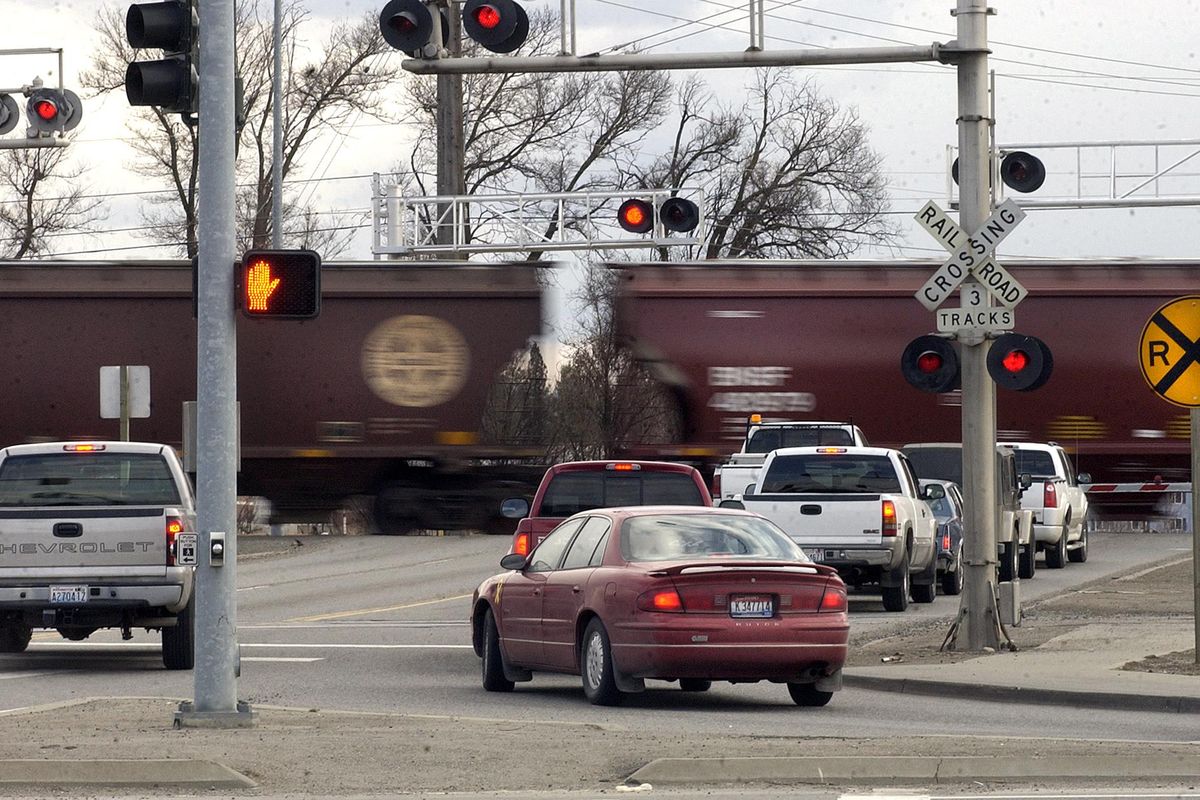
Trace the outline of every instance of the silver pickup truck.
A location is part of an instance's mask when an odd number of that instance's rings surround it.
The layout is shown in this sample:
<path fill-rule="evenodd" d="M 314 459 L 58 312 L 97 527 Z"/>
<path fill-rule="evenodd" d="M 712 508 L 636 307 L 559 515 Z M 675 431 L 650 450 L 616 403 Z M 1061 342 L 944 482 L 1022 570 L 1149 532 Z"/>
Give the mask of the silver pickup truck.
<path fill-rule="evenodd" d="M 83 640 L 99 628 L 119 628 L 127 640 L 135 628 L 162 629 L 164 664 L 169 670 L 193 668 L 193 574 L 194 552 L 176 552 L 183 542 L 193 545 L 196 528 L 195 504 L 190 482 L 172 448 L 161 444 L 122 442 L 57 442 L 0 448 L 0 652 L 15 653 L 27 649 L 33 628 L 53 629 L 69 640 Z"/>

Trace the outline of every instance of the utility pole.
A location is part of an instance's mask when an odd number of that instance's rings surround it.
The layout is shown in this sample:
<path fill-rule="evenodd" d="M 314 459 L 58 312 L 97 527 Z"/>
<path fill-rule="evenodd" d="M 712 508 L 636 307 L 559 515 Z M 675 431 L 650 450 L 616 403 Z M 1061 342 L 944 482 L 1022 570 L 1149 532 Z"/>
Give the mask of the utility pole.
<path fill-rule="evenodd" d="M 437 78 L 437 196 L 465 196 L 462 75 L 440 74 Z M 455 220 L 456 210 L 449 202 L 437 205 L 437 242 L 440 246 L 453 244 L 459 231 L 466 227 L 466 220 Z M 443 44 L 451 57 L 458 58 L 462 51 L 462 36 L 461 15 L 455 11 L 451 0 L 449 18 L 449 40 Z"/>
<path fill-rule="evenodd" d="M 969 533 L 964 542 L 967 570 L 959 637 L 964 638 L 970 651 L 999 647 L 999 623 L 996 600 L 996 492 L 995 488 L 996 408 L 995 385 L 988 373 L 986 359 L 991 340 L 981 333 L 959 337 L 962 357 L 962 428 L 964 493 Z M 991 163 L 989 151 L 990 115 L 988 72 L 987 0 L 956 0 L 957 43 L 960 227 L 969 232 L 977 230 L 989 216 Z M 992 306 L 991 298 L 972 277 L 963 284 L 963 305 L 968 305 L 967 294 L 982 295 L 984 307 Z"/>

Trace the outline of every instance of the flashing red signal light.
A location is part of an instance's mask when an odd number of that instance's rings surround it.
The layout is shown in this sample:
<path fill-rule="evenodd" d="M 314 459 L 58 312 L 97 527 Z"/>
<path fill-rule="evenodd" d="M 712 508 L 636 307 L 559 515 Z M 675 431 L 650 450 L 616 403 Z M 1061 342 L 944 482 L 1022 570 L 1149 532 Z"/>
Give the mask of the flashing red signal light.
<path fill-rule="evenodd" d="M 1023 351 L 1018 349 L 1006 353 L 1001 360 L 1004 369 L 1011 373 L 1016 373 L 1026 368 L 1029 362 L 1029 356 Z"/>
<path fill-rule="evenodd" d="M 44 98 L 36 101 L 32 104 L 33 110 L 37 117 L 46 122 L 53 122 L 59 113 L 58 106 L 50 99 Z"/>
<path fill-rule="evenodd" d="M 618 222 L 623 229 L 632 233 L 648 233 L 653 227 L 653 209 L 650 203 L 644 200 L 634 198 L 624 201 L 618 209 Z"/>
<path fill-rule="evenodd" d="M 39 88 L 32 91 L 26 106 L 31 129 L 30 136 L 36 137 L 69 131 L 78 125 L 82 115 L 82 104 L 78 96 L 73 91 L 45 88 Z"/>
<path fill-rule="evenodd" d="M 492 52 L 509 53 L 518 49 L 526 40 L 529 29 L 528 15 L 520 5 L 512 0 L 467 0 L 462 9 L 463 29 L 467 36 Z"/>
<path fill-rule="evenodd" d="M 908 344 L 901 356 L 901 370 L 904 377 L 911 385 L 923 391 L 934 393 L 946 393 L 959 388 L 960 382 L 959 362 L 957 353 L 950 341 L 938 336 L 926 335 L 918 337 Z"/>
<path fill-rule="evenodd" d="M 1013 332 L 1001 335 L 993 341 L 987 356 L 987 367 L 989 373 L 998 386 L 1017 391 L 1031 391 L 1044 385 L 1049 378 L 1053 367 L 1052 352 L 1041 339 Z"/>
<path fill-rule="evenodd" d="M 245 253 L 239 267 L 239 289 L 242 309 L 247 316 L 274 319 L 307 319 L 316 317 L 320 310 L 320 285 L 321 257 L 313 250 L 252 250 Z"/>
<path fill-rule="evenodd" d="M 500 13 L 494 6 L 488 5 L 483 5 L 474 10 L 473 15 L 476 22 L 483 28 L 488 30 L 492 30 L 499 26 L 502 20 Z"/>

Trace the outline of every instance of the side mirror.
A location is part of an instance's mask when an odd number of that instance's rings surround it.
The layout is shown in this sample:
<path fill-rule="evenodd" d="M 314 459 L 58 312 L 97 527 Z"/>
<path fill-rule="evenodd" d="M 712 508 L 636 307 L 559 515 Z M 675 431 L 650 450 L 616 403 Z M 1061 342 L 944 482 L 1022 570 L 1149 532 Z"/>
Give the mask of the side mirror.
<path fill-rule="evenodd" d="M 719 503 L 720 508 L 734 509 L 741 510 L 745 510 L 744 504 L 738 500 L 724 500 Z"/>
<path fill-rule="evenodd" d="M 1084 484 L 1089 484 L 1093 482 L 1090 473 L 1082 472 L 1077 475 L 1077 483 Z"/>
<path fill-rule="evenodd" d="M 929 484 L 922 488 L 922 498 L 926 500 L 935 500 L 944 498 L 946 494 L 944 487 L 939 484 Z"/>
<path fill-rule="evenodd" d="M 510 498 L 503 501 L 501 507 L 501 515 L 506 518 L 513 519 L 521 519 L 528 516 L 529 506 L 528 502 L 522 498 Z"/>
<path fill-rule="evenodd" d="M 522 571 L 527 565 L 525 556 L 515 553 L 511 553 L 506 555 L 501 559 L 500 564 L 501 568 L 508 570 Z"/>
<path fill-rule="evenodd" d="M 1032 484 L 1032 475 L 1029 473 L 1020 473 L 1019 480 L 1022 490 L 1028 490 Z"/>

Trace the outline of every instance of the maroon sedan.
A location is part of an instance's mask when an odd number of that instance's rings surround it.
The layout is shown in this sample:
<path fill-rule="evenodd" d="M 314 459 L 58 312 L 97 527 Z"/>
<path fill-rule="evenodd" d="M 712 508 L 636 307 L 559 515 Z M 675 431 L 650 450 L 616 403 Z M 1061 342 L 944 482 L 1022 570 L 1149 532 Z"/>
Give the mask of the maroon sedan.
<path fill-rule="evenodd" d="M 593 704 L 617 704 L 624 693 L 643 691 L 645 678 L 677 680 L 684 691 L 705 691 L 714 679 L 735 682 L 773 681 L 786 683 L 793 701 L 804 706 L 824 706 L 840 686 L 849 630 L 845 586 L 833 569 L 809 562 L 799 547 L 767 519 L 743 511 L 679 506 L 645 506 L 589 510 L 560 523 L 527 557 L 513 553 L 501 559 L 506 572 L 485 580 L 473 595 L 473 647 L 482 660 L 482 683 L 488 691 L 511 691 L 515 682 L 531 680 L 533 670 L 581 675 L 585 694 Z"/>

